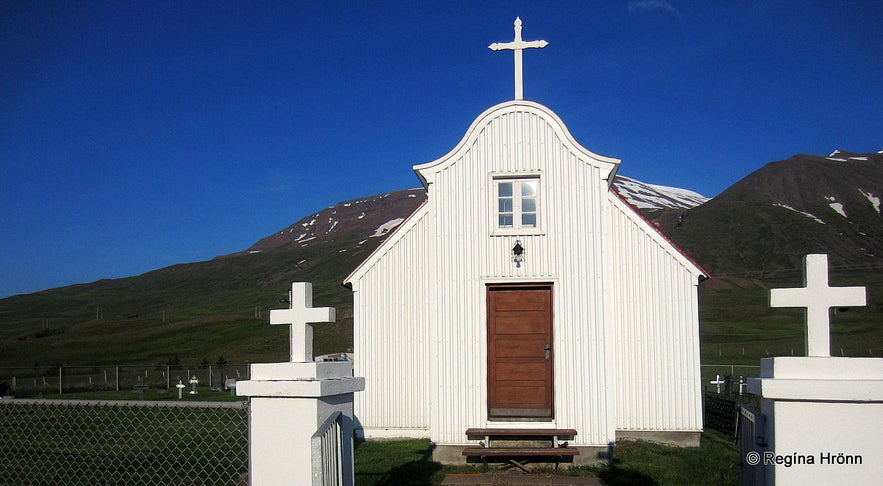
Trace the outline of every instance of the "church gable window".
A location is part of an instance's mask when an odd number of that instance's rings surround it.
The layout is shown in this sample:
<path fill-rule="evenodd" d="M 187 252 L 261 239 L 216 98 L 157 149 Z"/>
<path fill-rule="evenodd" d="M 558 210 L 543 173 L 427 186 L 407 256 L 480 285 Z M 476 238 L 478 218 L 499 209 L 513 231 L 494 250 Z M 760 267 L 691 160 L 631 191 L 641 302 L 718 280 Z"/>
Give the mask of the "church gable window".
<path fill-rule="evenodd" d="M 496 218 L 495 225 L 496 229 L 495 233 L 507 234 L 520 233 L 526 233 L 531 234 L 539 232 L 540 222 L 540 179 L 538 175 L 493 177 L 495 200 Z"/>

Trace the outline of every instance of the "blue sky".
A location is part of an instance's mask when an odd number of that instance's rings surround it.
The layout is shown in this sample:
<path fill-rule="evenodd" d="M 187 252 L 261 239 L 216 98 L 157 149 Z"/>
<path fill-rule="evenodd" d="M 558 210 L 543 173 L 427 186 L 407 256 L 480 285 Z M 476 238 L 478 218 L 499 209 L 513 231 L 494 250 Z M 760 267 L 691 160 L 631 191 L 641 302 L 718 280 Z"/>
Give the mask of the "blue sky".
<path fill-rule="evenodd" d="M 683 187 L 712 197 L 765 163 L 800 153 L 825 154 L 835 149 L 865 152 L 883 150 L 883 7 L 882 2 L 742 1 L 417 2 L 347 1 L 240 2 L 176 1 L 71 2 L 10 0 L 0 4 L 0 297 L 70 284 L 135 275 L 172 264 L 204 260 L 240 250 L 306 215 L 344 200 L 420 185 L 410 167 L 436 159 L 454 147 L 475 117 L 491 105 L 513 99 L 512 53 L 488 50 L 489 43 L 512 41 L 514 17 L 523 18 L 525 40 L 546 39 L 549 47 L 524 52 L 525 98 L 548 106 L 560 116 L 576 139 L 592 152 L 623 159 L 619 173 L 650 183 Z"/>

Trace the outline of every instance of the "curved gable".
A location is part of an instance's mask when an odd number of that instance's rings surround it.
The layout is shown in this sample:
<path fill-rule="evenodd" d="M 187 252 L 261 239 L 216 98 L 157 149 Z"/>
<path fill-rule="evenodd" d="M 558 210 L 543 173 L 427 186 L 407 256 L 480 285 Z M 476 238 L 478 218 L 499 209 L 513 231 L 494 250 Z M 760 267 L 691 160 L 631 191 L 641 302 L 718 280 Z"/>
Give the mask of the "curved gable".
<path fill-rule="evenodd" d="M 563 144 L 581 160 L 600 169 L 604 180 L 612 181 L 620 162 L 619 159 L 598 155 L 588 150 L 577 142 L 557 115 L 546 107 L 537 103 L 521 100 L 517 100 L 499 104 L 488 109 L 475 120 L 459 143 L 447 154 L 434 161 L 413 166 L 414 170 L 425 186 L 433 183 L 437 173 L 449 167 L 462 157 L 476 142 L 484 131 L 492 125 L 500 123 L 507 118 L 514 118 L 514 123 L 520 131 L 519 136 L 499 141 L 500 144 L 517 144 L 537 131 L 537 123 L 541 123 L 552 129 L 559 141 Z"/>

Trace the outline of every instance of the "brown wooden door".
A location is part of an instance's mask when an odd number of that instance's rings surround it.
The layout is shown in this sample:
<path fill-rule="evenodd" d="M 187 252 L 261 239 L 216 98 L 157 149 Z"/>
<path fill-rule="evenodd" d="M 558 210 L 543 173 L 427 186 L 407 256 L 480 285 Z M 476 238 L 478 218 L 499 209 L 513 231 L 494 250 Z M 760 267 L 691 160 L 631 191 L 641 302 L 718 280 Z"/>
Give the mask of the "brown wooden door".
<path fill-rule="evenodd" d="M 540 286 L 489 286 L 487 292 L 488 324 L 488 406 L 489 418 L 506 420 L 517 419 L 544 419 L 553 417 L 553 362 L 551 325 L 552 321 L 552 289 L 550 285 Z"/>

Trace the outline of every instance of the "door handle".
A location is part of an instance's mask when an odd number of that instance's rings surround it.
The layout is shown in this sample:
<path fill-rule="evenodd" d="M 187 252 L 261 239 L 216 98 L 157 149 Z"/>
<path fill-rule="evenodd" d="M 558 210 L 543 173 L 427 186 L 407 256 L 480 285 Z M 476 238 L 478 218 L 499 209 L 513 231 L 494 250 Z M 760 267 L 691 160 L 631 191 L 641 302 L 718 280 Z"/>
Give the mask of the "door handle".
<path fill-rule="evenodd" d="M 550 360 L 551 345 L 550 344 L 546 344 L 544 347 L 545 356 L 545 360 Z"/>

